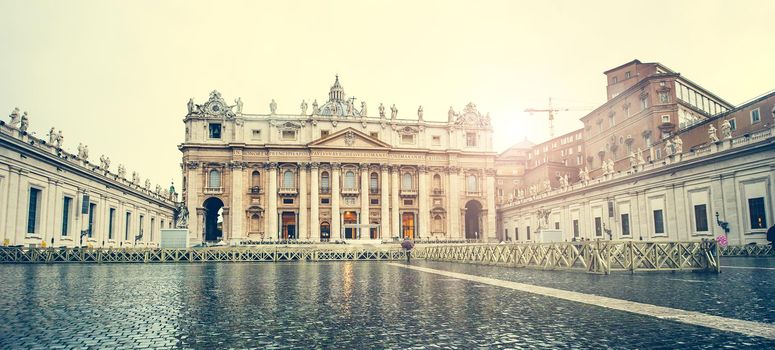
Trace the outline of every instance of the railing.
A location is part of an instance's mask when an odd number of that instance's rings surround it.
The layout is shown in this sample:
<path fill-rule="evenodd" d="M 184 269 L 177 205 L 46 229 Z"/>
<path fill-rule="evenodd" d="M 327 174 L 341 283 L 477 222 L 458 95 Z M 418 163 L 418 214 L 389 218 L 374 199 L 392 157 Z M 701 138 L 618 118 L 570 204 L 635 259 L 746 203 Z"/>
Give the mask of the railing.
<path fill-rule="evenodd" d="M 359 193 L 358 189 L 356 188 L 344 188 L 341 190 L 341 194 L 344 195 L 358 195 Z"/>
<path fill-rule="evenodd" d="M 253 194 L 257 194 L 261 193 L 261 187 L 259 186 L 254 186 L 250 188 L 249 193 Z"/>
<path fill-rule="evenodd" d="M 543 243 L 460 245 L 419 246 L 413 256 L 427 260 L 493 264 L 517 267 L 526 267 L 546 269 L 559 269 L 604 274 L 608 274 L 614 271 L 654 271 L 699 270 L 720 272 L 717 243 L 713 239 L 695 242 L 646 242 L 624 241 L 598 241 Z"/>
<path fill-rule="evenodd" d="M 370 188 L 369 191 L 370 194 L 379 194 L 380 192 L 379 188 Z"/>
<path fill-rule="evenodd" d="M 400 191 L 400 195 L 403 196 L 417 196 L 418 192 L 416 189 L 401 189 Z"/>
<path fill-rule="evenodd" d="M 479 191 L 466 191 L 466 196 L 480 196 L 481 194 L 481 192 Z"/>
<path fill-rule="evenodd" d="M 728 257 L 775 257 L 775 250 L 771 245 L 757 244 L 747 244 L 749 245 L 735 246 L 727 246 L 720 249 L 721 256 Z"/>
<path fill-rule="evenodd" d="M 331 191 L 330 187 L 322 187 L 321 186 L 319 194 L 320 193 L 321 194 L 329 194 Z"/>
<path fill-rule="evenodd" d="M 444 194 L 444 190 L 443 189 L 435 188 L 432 190 L 432 194 L 435 195 L 442 195 Z"/>
<path fill-rule="evenodd" d="M 205 187 L 203 192 L 205 193 L 203 194 L 219 194 L 223 192 L 223 188 L 221 187 Z"/>
<path fill-rule="evenodd" d="M 283 195 L 296 195 L 297 193 L 297 188 L 293 187 L 280 187 L 278 191 L 278 194 Z"/>

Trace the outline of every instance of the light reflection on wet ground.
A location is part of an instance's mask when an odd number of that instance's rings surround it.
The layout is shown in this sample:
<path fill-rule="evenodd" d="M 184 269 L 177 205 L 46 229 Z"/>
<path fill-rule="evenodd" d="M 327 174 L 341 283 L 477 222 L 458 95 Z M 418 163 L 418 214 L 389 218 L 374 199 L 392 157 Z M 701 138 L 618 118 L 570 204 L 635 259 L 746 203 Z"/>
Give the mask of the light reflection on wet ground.
<path fill-rule="evenodd" d="M 240 264 L 8 265 L 0 266 L 0 348 L 103 347 L 238 348 L 494 348 L 774 348 L 773 341 L 687 325 L 485 285 L 393 267 L 377 262 L 345 262 L 337 263 Z M 645 274 L 601 276 L 472 265 L 413 261 L 417 265 L 655 304 L 762 322 L 775 322 L 775 312 L 772 308 L 775 270 L 726 269 L 721 275 L 690 273 Z M 747 265 L 753 259 L 723 259 L 723 265 Z M 756 266 L 775 266 L 775 260 L 757 259 Z"/>

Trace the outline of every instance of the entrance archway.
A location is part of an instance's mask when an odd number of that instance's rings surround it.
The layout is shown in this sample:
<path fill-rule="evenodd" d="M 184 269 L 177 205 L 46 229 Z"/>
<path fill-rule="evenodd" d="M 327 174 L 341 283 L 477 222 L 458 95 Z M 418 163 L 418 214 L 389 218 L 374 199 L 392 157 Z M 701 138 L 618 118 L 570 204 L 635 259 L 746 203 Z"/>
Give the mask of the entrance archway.
<path fill-rule="evenodd" d="M 224 204 L 218 197 L 211 197 L 204 201 L 203 206 L 205 209 L 205 235 L 204 239 L 209 242 L 218 241 L 223 238 L 223 217 L 222 213 Z"/>
<path fill-rule="evenodd" d="M 346 239 L 357 239 L 357 227 L 348 227 L 347 225 L 358 225 L 358 217 L 356 211 L 345 211 L 342 216 L 343 220 L 345 234 L 344 237 Z"/>
<path fill-rule="evenodd" d="M 415 238 L 415 214 L 410 212 L 404 212 L 402 215 L 402 234 L 403 238 L 410 239 L 410 240 Z"/>
<path fill-rule="evenodd" d="M 329 223 L 327 222 L 322 222 L 320 225 L 320 238 L 321 242 L 326 242 L 330 241 L 330 230 L 331 228 Z"/>
<path fill-rule="evenodd" d="M 282 235 L 281 239 L 286 240 L 292 240 L 297 238 L 296 229 L 296 214 L 293 212 L 283 212 L 281 216 L 282 228 L 281 235 Z"/>
<path fill-rule="evenodd" d="M 480 229 L 481 214 L 482 210 L 482 206 L 477 200 L 471 200 L 466 203 L 465 208 L 465 239 L 482 239 L 483 234 Z"/>

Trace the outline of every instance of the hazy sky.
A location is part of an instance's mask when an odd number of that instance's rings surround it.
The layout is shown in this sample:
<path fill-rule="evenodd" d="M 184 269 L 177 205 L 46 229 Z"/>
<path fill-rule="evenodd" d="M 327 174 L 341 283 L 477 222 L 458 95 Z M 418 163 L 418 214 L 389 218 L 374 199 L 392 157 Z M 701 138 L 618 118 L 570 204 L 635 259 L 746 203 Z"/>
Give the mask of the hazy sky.
<path fill-rule="evenodd" d="M 426 119 L 445 120 L 450 104 L 458 110 L 471 100 L 493 117 L 497 152 L 526 137 L 537 143 L 548 137 L 546 116 L 522 113 L 526 107 L 543 107 L 550 96 L 562 107 L 599 106 L 605 99 L 605 70 L 637 58 L 645 62 L 659 61 L 735 105 L 775 88 L 774 1 L 454 1 L 62 1 L 0 0 L 0 111 L 5 119 L 15 105 L 30 113 L 30 129 L 43 137 L 52 125 L 63 130 L 66 148 L 74 152 L 79 141 L 88 144 L 93 162 L 103 153 L 111 158 L 114 172 L 119 162 L 162 185 L 180 179 L 180 154 L 176 146 L 183 141 L 183 119 L 190 96 L 200 103 L 216 88 L 229 102 L 241 96 L 246 113 L 268 113 L 271 98 L 278 102 L 278 113 L 296 113 L 301 99 L 324 101 L 335 74 L 339 74 L 347 95 L 367 101 L 372 112 L 380 102 L 397 105 L 400 117 L 416 117 L 417 105 L 423 105 Z M 582 112 L 568 112 L 557 115 L 557 135 L 580 127 Z"/>

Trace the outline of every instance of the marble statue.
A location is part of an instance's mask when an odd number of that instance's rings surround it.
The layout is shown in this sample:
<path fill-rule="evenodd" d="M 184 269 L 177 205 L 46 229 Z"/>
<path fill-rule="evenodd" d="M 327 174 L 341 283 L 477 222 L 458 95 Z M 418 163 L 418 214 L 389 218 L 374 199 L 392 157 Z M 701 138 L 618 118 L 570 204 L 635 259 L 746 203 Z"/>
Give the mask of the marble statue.
<path fill-rule="evenodd" d="M 381 102 L 378 108 L 380 117 L 381 118 L 385 118 L 385 108 L 383 104 Z"/>
<path fill-rule="evenodd" d="M 276 114 L 277 104 L 273 98 L 270 103 L 270 112 L 272 115 Z"/>
<path fill-rule="evenodd" d="M 490 126 L 491 120 L 489 112 L 483 117 L 483 118 L 481 122 L 481 126 Z"/>
<path fill-rule="evenodd" d="M 580 181 L 583 183 L 588 183 L 586 182 L 590 181 L 589 172 L 586 166 L 584 168 L 580 169 L 579 174 Z"/>
<path fill-rule="evenodd" d="M 306 113 L 308 106 L 305 100 L 302 100 L 301 105 L 300 103 L 301 115 L 306 115 Z"/>
<path fill-rule="evenodd" d="M 670 139 L 667 139 L 665 142 L 664 149 L 666 157 L 667 156 L 673 155 L 675 151 L 674 148 L 674 146 Z"/>
<path fill-rule="evenodd" d="M 732 129 L 731 124 L 729 120 L 725 120 L 720 124 L 722 139 L 726 140 L 732 138 Z"/>
<path fill-rule="evenodd" d="M 126 175 L 126 171 L 124 166 L 123 164 L 119 164 L 117 172 L 118 177 L 122 179 L 124 179 Z"/>
<path fill-rule="evenodd" d="M 139 184 L 140 182 L 140 176 L 138 172 L 137 171 L 133 171 L 132 176 L 132 180 L 130 181 L 134 184 Z"/>
<path fill-rule="evenodd" d="M 236 108 L 236 113 L 241 115 L 243 107 L 243 103 L 240 96 L 235 100 Z"/>
<path fill-rule="evenodd" d="M 49 139 L 49 145 L 55 145 L 55 144 L 57 140 L 57 135 L 53 126 L 48 133 Z"/>
<path fill-rule="evenodd" d="M 144 184 L 144 188 L 147 190 L 149 190 L 151 186 L 151 182 L 150 179 L 146 179 Z"/>
<path fill-rule="evenodd" d="M 634 152 L 630 152 L 628 159 L 630 163 L 630 167 L 633 168 L 634 168 L 637 166 L 637 162 L 635 153 Z"/>
<path fill-rule="evenodd" d="M 81 143 L 79 143 L 77 149 L 78 153 L 78 157 L 84 160 L 87 160 L 88 158 L 88 151 L 86 146 Z"/>
<path fill-rule="evenodd" d="M 524 198 L 524 189 L 520 188 L 519 190 L 518 188 L 517 194 L 517 198 L 520 199 Z"/>
<path fill-rule="evenodd" d="M 391 119 L 396 119 L 398 110 L 397 109 L 394 103 L 391 107 Z"/>
<path fill-rule="evenodd" d="M 544 191 L 546 192 L 550 192 L 552 189 L 550 181 L 547 179 L 545 180 L 544 181 Z"/>
<path fill-rule="evenodd" d="M 312 114 L 315 115 L 319 115 L 320 113 L 319 105 L 318 104 L 316 100 L 317 99 L 315 99 L 312 104 Z"/>
<path fill-rule="evenodd" d="M 348 116 L 353 116 L 354 114 L 354 103 L 353 99 L 349 99 L 347 103 L 347 107 L 346 114 Z"/>
<path fill-rule="evenodd" d="M 565 189 L 567 186 L 566 180 L 566 176 L 559 176 L 558 179 L 560 184 L 560 188 Z"/>
<path fill-rule="evenodd" d="M 645 164 L 645 161 L 642 154 L 643 152 L 641 148 L 637 148 L 637 152 L 635 154 L 636 157 L 636 161 L 638 165 L 642 165 Z"/>
<path fill-rule="evenodd" d="M 14 127 L 20 122 L 20 111 L 18 107 L 15 107 L 10 115 L 9 114 L 10 120 L 10 125 Z"/>
<path fill-rule="evenodd" d="M 99 159 L 100 161 L 100 166 L 103 170 L 108 171 L 110 166 L 110 160 L 107 156 L 103 155 L 101 155 Z"/>
<path fill-rule="evenodd" d="M 713 124 L 709 124 L 708 132 L 709 142 L 714 143 L 719 141 L 716 131 L 717 131 Z"/>
<path fill-rule="evenodd" d="M 604 176 L 605 175 L 610 175 L 614 173 L 614 164 L 613 160 L 609 160 L 604 160 L 602 166 Z"/>
<path fill-rule="evenodd" d="M 188 114 L 189 114 L 193 113 L 194 105 L 193 97 L 192 99 L 191 97 L 187 104 L 187 106 Z"/>
<path fill-rule="evenodd" d="M 158 183 L 155 187 L 154 192 L 155 194 L 160 195 L 161 195 L 162 189 L 162 188 Z"/>
<path fill-rule="evenodd" d="M 330 105 L 330 111 L 332 116 L 337 116 L 338 114 L 338 103 L 334 101 Z"/>
<path fill-rule="evenodd" d="M 681 138 L 677 135 L 674 138 L 673 142 L 675 151 L 676 154 L 680 154 L 683 153 L 683 143 Z"/>
<path fill-rule="evenodd" d="M 21 117 L 20 128 L 19 126 L 20 131 L 25 132 L 26 132 L 29 126 L 28 113 L 25 111 Z"/>
<path fill-rule="evenodd" d="M 421 106 L 419 106 L 418 110 L 417 114 L 418 112 L 418 117 L 421 122 L 423 119 L 423 107 Z"/>
<path fill-rule="evenodd" d="M 57 135 L 56 142 L 56 147 L 61 148 L 63 144 L 64 139 L 63 135 L 62 130 L 59 130 Z"/>
<path fill-rule="evenodd" d="M 362 101 L 361 104 L 361 109 L 360 113 L 361 117 L 367 117 L 367 106 L 365 101 Z"/>
<path fill-rule="evenodd" d="M 185 204 L 181 203 L 180 203 L 179 207 L 176 211 L 177 213 L 176 217 L 175 226 L 177 228 L 188 228 L 188 224 L 187 224 L 189 213 L 189 212 Z"/>
<path fill-rule="evenodd" d="M 448 112 L 448 122 L 454 122 L 455 116 L 455 112 L 452 106 L 450 106 L 450 108 Z"/>

